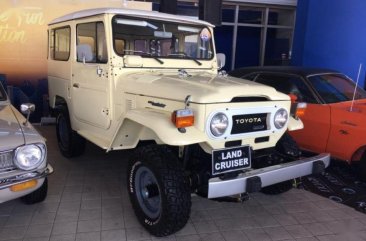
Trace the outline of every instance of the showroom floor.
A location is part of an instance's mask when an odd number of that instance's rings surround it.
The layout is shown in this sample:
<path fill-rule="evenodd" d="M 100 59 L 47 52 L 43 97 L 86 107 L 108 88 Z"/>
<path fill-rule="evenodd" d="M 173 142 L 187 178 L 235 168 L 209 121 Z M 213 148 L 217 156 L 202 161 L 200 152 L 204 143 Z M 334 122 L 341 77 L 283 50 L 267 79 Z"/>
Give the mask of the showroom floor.
<path fill-rule="evenodd" d="M 140 226 L 135 217 L 128 199 L 125 188 L 125 165 L 130 151 L 114 152 L 108 154 L 91 144 L 87 145 L 86 154 L 82 157 L 69 160 L 62 157 L 58 150 L 53 126 L 42 126 L 38 128 L 48 141 L 48 157 L 55 170 L 54 174 L 49 177 L 49 194 L 46 200 L 42 203 L 30 206 L 24 205 L 18 200 L 0 204 L 0 240 L 64 241 L 73 240 L 93 241 L 104 240 L 112 241 L 117 240 L 159 240 L 150 235 Z M 252 195 L 250 200 L 243 203 L 228 203 L 207 200 L 196 196 L 192 197 L 192 208 L 191 217 L 185 228 L 174 235 L 162 239 L 165 240 L 188 241 L 204 240 L 211 241 L 280 240 L 366 240 L 366 214 L 356 211 L 352 208 L 335 202 L 304 190 L 294 189 L 284 194 L 276 196 L 269 196 L 259 193 Z"/>

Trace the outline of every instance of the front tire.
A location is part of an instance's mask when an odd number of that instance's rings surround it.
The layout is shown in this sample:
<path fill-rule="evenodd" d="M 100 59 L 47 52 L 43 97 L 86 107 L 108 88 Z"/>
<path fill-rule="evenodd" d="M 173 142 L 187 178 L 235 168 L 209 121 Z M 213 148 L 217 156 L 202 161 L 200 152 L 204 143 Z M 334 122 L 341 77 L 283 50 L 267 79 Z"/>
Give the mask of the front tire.
<path fill-rule="evenodd" d="M 43 183 L 40 188 L 39 188 L 33 192 L 25 196 L 21 197 L 21 200 L 26 204 L 33 204 L 41 202 L 45 200 L 47 196 L 48 190 L 48 182 L 47 178 L 45 178 Z"/>
<path fill-rule="evenodd" d="M 189 219 L 191 204 L 190 190 L 187 179 L 184 174 L 184 170 L 182 165 L 173 153 L 165 146 L 151 145 L 138 148 L 129 163 L 127 179 L 128 185 L 128 191 L 131 202 L 136 215 L 140 223 L 153 235 L 160 237 L 169 235 L 183 228 Z"/>
<path fill-rule="evenodd" d="M 68 111 L 66 107 L 61 107 L 58 112 L 56 123 L 56 131 L 59 149 L 63 156 L 70 158 L 82 155 L 85 150 L 85 144 L 86 142 L 84 138 L 82 137 L 71 128 L 70 120 Z"/>
<path fill-rule="evenodd" d="M 301 156 L 301 151 L 294 139 L 286 132 L 280 139 L 276 145 L 276 151 L 282 156 L 287 159 L 292 159 L 297 158 Z M 288 191 L 292 189 L 293 185 L 293 180 L 290 180 L 286 181 L 275 184 L 262 188 L 261 191 L 262 192 L 269 195 L 277 195 Z"/>

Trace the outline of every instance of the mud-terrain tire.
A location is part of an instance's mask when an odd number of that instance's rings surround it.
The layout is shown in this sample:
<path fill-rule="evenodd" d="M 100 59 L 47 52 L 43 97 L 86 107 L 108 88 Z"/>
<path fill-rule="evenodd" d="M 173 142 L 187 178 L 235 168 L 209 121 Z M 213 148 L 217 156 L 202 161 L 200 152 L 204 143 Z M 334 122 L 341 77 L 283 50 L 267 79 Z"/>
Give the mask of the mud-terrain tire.
<path fill-rule="evenodd" d="M 21 200 L 26 204 L 33 204 L 41 202 L 45 200 L 47 196 L 48 190 L 48 182 L 47 178 L 45 178 L 43 183 L 40 188 L 39 188 L 33 192 L 28 194 L 25 196 L 21 197 Z"/>
<path fill-rule="evenodd" d="M 285 156 L 289 156 L 289 158 L 295 158 L 300 156 L 301 155 L 301 151 L 294 139 L 287 133 L 285 133 L 280 139 L 276 145 L 276 151 Z M 261 193 L 262 192 L 269 195 L 275 195 L 283 193 L 288 191 L 292 189 L 293 185 L 293 180 L 290 180 L 282 182 L 276 184 L 265 187 L 261 189 Z"/>
<path fill-rule="evenodd" d="M 68 111 L 66 107 L 63 106 L 58 109 L 58 112 L 56 122 L 56 131 L 59 149 L 63 156 L 70 158 L 79 156 L 83 154 L 85 150 L 85 143 L 86 143 L 85 139 L 76 132 L 71 128 L 70 120 Z"/>
<path fill-rule="evenodd" d="M 187 177 L 185 176 L 183 166 L 169 148 L 165 146 L 151 145 L 141 147 L 137 149 L 130 159 L 127 171 L 128 192 L 134 210 L 138 220 L 151 234 L 160 237 L 174 233 L 184 227 L 189 218 L 191 206 L 191 195 Z"/>

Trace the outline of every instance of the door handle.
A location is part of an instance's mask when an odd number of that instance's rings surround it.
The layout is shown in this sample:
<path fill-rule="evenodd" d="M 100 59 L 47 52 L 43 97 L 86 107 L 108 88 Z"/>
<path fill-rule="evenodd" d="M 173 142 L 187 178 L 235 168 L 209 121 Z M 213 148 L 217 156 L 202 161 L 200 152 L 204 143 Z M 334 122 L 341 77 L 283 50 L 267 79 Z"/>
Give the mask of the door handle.
<path fill-rule="evenodd" d="M 74 82 L 73 87 L 78 88 L 79 88 L 79 84 L 78 83 L 75 83 Z"/>

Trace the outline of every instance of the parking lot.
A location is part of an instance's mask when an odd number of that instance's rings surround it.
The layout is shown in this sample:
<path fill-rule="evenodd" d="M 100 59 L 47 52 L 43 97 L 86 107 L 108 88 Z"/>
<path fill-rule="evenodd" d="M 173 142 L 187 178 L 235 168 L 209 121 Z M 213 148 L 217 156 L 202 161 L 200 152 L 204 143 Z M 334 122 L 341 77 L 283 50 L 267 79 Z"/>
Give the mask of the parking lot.
<path fill-rule="evenodd" d="M 70 160 L 62 157 L 58 150 L 54 126 L 39 126 L 39 131 L 47 138 L 48 150 L 48 159 L 56 171 L 49 178 L 49 194 L 45 202 L 30 206 L 24 205 L 18 200 L 11 201 L 0 205 L 0 240 L 50 240 L 54 241 L 81 240 L 89 241 L 108 240 L 159 240 L 153 237 L 142 228 L 135 217 L 126 192 L 125 167 L 130 151 L 111 152 L 107 154 L 89 142 L 84 156 Z M 293 189 L 289 192 L 276 196 L 270 196 L 259 193 L 253 194 L 249 200 L 243 203 L 221 202 L 207 200 L 197 196 L 192 196 L 192 210 L 190 219 L 185 228 L 173 235 L 162 239 L 165 240 L 189 241 L 204 240 L 212 241 L 273 240 L 366 240 L 366 214 L 357 211 L 353 208 L 333 201 L 329 199 L 302 189 Z"/>

